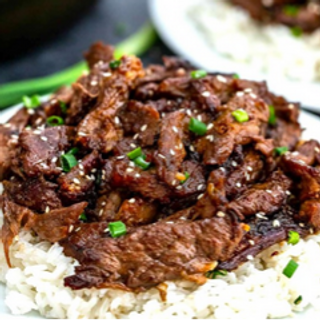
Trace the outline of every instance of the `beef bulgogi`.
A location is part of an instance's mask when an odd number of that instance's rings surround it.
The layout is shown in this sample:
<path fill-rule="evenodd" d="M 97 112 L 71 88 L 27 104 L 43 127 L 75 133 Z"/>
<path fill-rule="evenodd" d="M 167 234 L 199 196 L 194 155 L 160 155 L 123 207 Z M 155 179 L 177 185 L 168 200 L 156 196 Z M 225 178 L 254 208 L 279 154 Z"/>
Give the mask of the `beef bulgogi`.
<path fill-rule="evenodd" d="M 110 287 L 125 290 L 139 291 L 159 285 L 168 280 L 186 279 L 203 284 L 209 271 L 217 269 L 232 270 L 271 245 L 286 240 L 291 231 L 303 237 L 320 230 L 320 145 L 316 140 L 300 141 L 301 129 L 298 122 L 299 106 L 269 92 L 266 83 L 243 80 L 233 75 L 209 74 L 178 58 L 164 57 L 164 65 L 152 65 L 144 69 L 139 59 L 133 56 L 124 56 L 119 60 L 114 60 L 112 47 L 97 42 L 86 55 L 91 73 L 82 76 L 69 88 L 63 88 L 44 103 L 28 103 L 12 118 L 0 127 L 0 171 L 4 192 L 0 199 L 4 217 L 2 239 L 8 264 L 10 265 L 10 246 L 21 229 L 30 230 L 42 240 L 60 243 L 66 254 L 78 260 L 80 264 L 73 275 L 65 279 L 65 285 L 73 289 Z"/>
<path fill-rule="evenodd" d="M 285 25 L 291 27 L 294 34 L 298 37 L 302 32 L 311 33 L 320 27 L 320 2 L 317 0 L 263 0 L 259 1 L 255 0 L 230 0 L 232 4 L 236 5 L 246 10 L 252 18 L 260 22 L 268 24 L 272 23 Z"/>

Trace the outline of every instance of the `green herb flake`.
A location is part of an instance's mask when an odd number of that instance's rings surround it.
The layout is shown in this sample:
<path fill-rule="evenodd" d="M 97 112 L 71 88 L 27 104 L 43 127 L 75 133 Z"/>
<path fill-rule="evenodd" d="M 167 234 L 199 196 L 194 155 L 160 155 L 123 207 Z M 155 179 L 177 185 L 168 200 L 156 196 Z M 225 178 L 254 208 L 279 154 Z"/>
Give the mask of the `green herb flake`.
<path fill-rule="evenodd" d="M 288 241 L 286 241 L 290 244 L 295 245 L 300 241 L 300 236 L 298 232 L 290 230 L 288 233 Z"/>
<path fill-rule="evenodd" d="M 27 109 L 34 109 L 40 106 L 41 105 L 41 101 L 39 96 L 37 95 L 35 95 L 31 97 L 27 96 L 23 96 L 22 100 L 24 105 Z"/>
<path fill-rule="evenodd" d="M 206 273 L 206 277 L 210 279 L 214 279 L 218 276 L 227 276 L 228 272 L 225 270 L 211 270 L 213 271 L 209 271 Z"/>
<path fill-rule="evenodd" d="M 191 70 L 190 75 L 192 79 L 199 79 L 203 78 L 207 76 L 207 72 L 204 70 L 195 70 L 193 71 L 192 72 Z"/>
<path fill-rule="evenodd" d="M 275 109 L 273 105 L 269 105 L 269 118 L 268 122 L 269 124 L 274 126 L 276 123 L 276 116 Z"/>
<path fill-rule="evenodd" d="M 297 305 L 298 305 L 302 302 L 303 298 L 301 295 L 299 297 L 295 299 L 294 304 Z"/>
<path fill-rule="evenodd" d="M 299 7 L 294 5 L 286 5 L 283 10 L 284 13 L 288 16 L 294 17 L 298 15 L 299 11 Z"/>
<path fill-rule="evenodd" d="M 111 61 L 109 64 L 110 68 L 113 69 L 117 69 L 121 64 L 121 60 L 113 60 L 115 61 Z"/>
<path fill-rule="evenodd" d="M 290 29 L 293 36 L 297 37 L 301 37 L 303 33 L 303 31 L 300 27 L 296 26 L 295 26 Z"/>
<path fill-rule="evenodd" d="M 287 152 L 289 150 L 288 147 L 284 146 L 285 147 L 278 147 L 274 149 L 275 153 L 280 156 L 281 156 Z"/>
<path fill-rule="evenodd" d="M 88 220 L 88 219 L 85 213 L 84 212 L 79 216 L 79 220 L 85 222 Z"/>

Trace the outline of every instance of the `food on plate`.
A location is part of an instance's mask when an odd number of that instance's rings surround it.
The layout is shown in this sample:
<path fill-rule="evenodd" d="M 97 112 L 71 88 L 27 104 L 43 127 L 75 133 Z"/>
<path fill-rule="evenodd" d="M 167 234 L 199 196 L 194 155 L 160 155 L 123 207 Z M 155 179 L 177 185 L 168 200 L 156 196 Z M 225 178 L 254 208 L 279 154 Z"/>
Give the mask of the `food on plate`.
<path fill-rule="evenodd" d="M 274 76 L 285 76 L 293 80 L 320 81 L 320 1 L 306 0 L 293 1 L 289 0 L 270 1 L 240 0 L 200 0 L 191 7 L 188 15 L 214 50 L 234 61 L 251 66 L 256 69 Z"/>
<path fill-rule="evenodd" d="M 1 149 L 0 168 L 3 191 L 0 199 L 3 216 L 2 234 L 3 250 L 0 254 L 2 277 L 8 287 L 7 305 L 15 313 L 25 313 L 34 309 L 49 317 L 88 317 L 133 316 L 137 313 L 153 316 L 160 312 L 164 314 L 187 313 L 190 317 L 227 316 L 220 308 L 225 306 L 222 296 L 217 307 L 199 307 L 199 302 L 187 302 L 192 296 L 211 295 L 218 278 L 231 277 L 241 287 L 241 272 L 250 278 L 252 269 L 262 270 L 276 261 L 284 281 L 295 280 L 300 269 L 308 266 L 308 247 L 310 243 L 318 250 L 319 236 L 313 236 L 307 241 L 302 240 L 320 230 L 320 144 L 315 140 L 301 141 L 302 129 L 298 121 L 299 106 L 271 93 L 265 83 L 239 79 L 238 75 L 211 74 L 194 68 L 187 62 L 175 57 L 164 57 L 164 65 L 154 65 L 144 68 L 136 56 L 127 56 L 115 61 L 112 47 L 97 43 L 85 54 L 91 72 L 82 76 L 69 88 L 63 88 L 42 103 L 37 96 L 23 98 L 24 106 L 6 123 L 0 126 Z M 309 299 L 293 289 L 282 300 L 287 306 L 286 311 L 269 308 L 260 311 L 260 316 L 285 315 L 297 307 L 297 298 L 305 307 Z M 301 263 L 298 256 L 289 253 L 295 245 L 307 256 Z M 178 298 L 181 307 L 172 310 Z M 146 308 L 150 302 L 155 304 L 155 308 Z"/>

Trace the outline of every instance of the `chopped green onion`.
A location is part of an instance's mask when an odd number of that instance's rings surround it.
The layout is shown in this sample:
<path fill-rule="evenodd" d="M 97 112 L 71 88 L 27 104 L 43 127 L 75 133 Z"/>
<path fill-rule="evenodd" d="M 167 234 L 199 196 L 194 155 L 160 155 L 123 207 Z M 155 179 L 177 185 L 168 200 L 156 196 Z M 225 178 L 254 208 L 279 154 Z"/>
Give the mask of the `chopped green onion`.
<path fill-rule="evenodd" d="M 274 149 L 275 153 L 280 156 L 281 156 L 287 152 L 289 150 L 288 147 L 284 146 L 285 147 L 279 147 Z"/>
<path fill-rule="evenodd" d="M 64 120 L 61 117 L 57 116 L 52 116 L 47 119 L 47 124 L 50 126 L 57 126 L 62 125 L 64 124 Z"/>
<path fill-rule="evenodd" d="M 294 301 L 295 306 L 296 305 L 299 305 L 302 301 L 303 299 L 301 295 Z"/>
<path fill-rule="evenodd" d="M 139 147 L 137 148 L 132 151 L 128 153 L 127 154 L 128 158 L 131 160 L 133 160 L 139 157 L 140 156 L 142 156 L 142 151 L 141 147 Z"/>
<path fill-rule="evenodd" d="M 62 113 L 65 114 L 67 113 L 67 104 L 65 102 L 61 101 L 59 101 L 60 106 L 61 110 Z"/>
<path fill-rule="evenodd" d="M 210 279 L 214 279 L 218 276 L 227 276 L 228 272 L 225 270 L 211 270 L 213 271 L 209 271 L 206 273 L 206 277 Z"/>
<path fill-rule="evenodd" d="M 141 156 L 140 156 L 134 159 L 134 161 L 135 165 L 143 169 L 143 170 L 147 170 L 151 165 L 151 163 L 150 162 L 146 162 L 143 155 Z"/>
<path fill-rule="evenodd" d="M 203 78 L 207 76 L 207 72 L 203 70 L 195 70 L 190 72 L 191 78 L 196 79 L 198 79 Z"/>
<path fill-rule="evenodd" d="M 286 277 L 291 278 L 293 276 L 299 265 L 294 260 L 290 260 L 286 267 L 284 268 L 283 273 Z"/>
<path fill-rule="evenodd" d="M 83 221 L 84 222 L 88 220 L 88 219 L 85 213 L 84 212 L 79 216 L 79 220 Z"/>
<path fill-rule="evenodd" d="M 120 66 L 121 62 L 120 60 L 113 60 L 115 61 L 111 61 L 109 64 L 110 68 L 112 69 L 116 69 Z"/>
<path fill-rule="evenodd" d="M 183 184 L 190 178 L 190 174 L 187 172 L 185 172 L 184 175 L 185 175 L 185 179 L 179 182 L 182 184 Z"/>
<path fill-rule="evenodd" d="M 119 237 L 126 234 L 127 232 L 126 225 L 121 221 L 115 221 L 117 222 L 113 222 L 109 223 L 108 228 L 112 237 L 115 238 Z"/>
<path fill-rule="evenodd" d="M 236 121 L 240 123 L 247 122 L 249 120 L 249 116 L 247 112 L 246 111 L 242 109 L 239 109 L 234 111 L 233 110 L 232 114 Z"/>
<path fill-rule="evenodd" d="M 276 115 L 274 106 L 270 105 L 269 106 L 269 118 L 268 123 L 271 125 L 275 125 L 276 123 Z"/>
<path fill-rule="evenodd" d="M 233 79 L 240 79 L 240 76 L 237 74 L 233 74 Z"/>
<path fill-rule="evenodd" d="M 290 29 L 293 36 L 298 37 L 299 37 L 303 34 L 303 30 L 299 27 L 297 26 L 295 26 Z"/>
<path fill-rule="evenodd" d="M 65 154 L 61 156 L 61 158 L 62 168 L 64 172 L 70 172 L 71 169 L 78 164 L 78 162 L 74 155 L 70 154 Z"/>
<path fill-rule="evenodd" d="M 300 238 L 300 236 L 298 232 L 290 230 L 288 234 L 288 241 L 286 241 L 290 244 L 295 245 L 299 242 Z"/>
<path fill-rule="evenodd" d="M 299 12 L 299 7 L 294 5 L 286 5 L 283 10 L 284 13 L 289 16 L 296 17 Z"/>
<path fill-rule="evenodd" d="M 27 96 L 23 96 L 22 100 L 25 107 L 29 109 L 33 109 L 36 108 L 41 105 L 40 97 L 37 95 L 35 95 L 31 97 Z"/>
<path fill-rule="evenodd" d="M 73 148 L 66 153 L 69 155 L 74 155 L 78 153 L 79 152 L 79 148 L 75 147 Z"/>
<path fill-rule="evenodd" d="M 207 131 L 207 127 L 205 123 L 194 118 L 191 118 L 189 124 L 189 130 L 194 133 L 201 136 L 205 135 Z"/>

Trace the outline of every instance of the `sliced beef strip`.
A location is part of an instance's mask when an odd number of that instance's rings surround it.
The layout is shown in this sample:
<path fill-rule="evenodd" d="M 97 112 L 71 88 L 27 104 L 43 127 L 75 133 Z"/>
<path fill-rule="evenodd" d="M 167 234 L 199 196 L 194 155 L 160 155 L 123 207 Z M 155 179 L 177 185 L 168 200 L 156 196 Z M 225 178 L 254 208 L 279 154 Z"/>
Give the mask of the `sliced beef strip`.
<path fill-rule="evenodd" d="M 160 133 L 160 137 L 158 143 L 158 153 L 156 158 L 158 177 L 168 185 L 173 186 L 177 186 L 180 182 L 176 179 L 176 175 L 181 169 L 182 162 L 186 155 L 186 153 L 183 142 L 184 128 L 184 122 L 185 114 L 179 111 L 176 111 L 165 116 L 162 122 Z"/>
<path fill-rule="evenodd" d="M 318 141 L 314 140 L 308 140 L 310 141 L 305 141 L 297 145 L 295 151 L 298 153 L 297 156 L 300 160 L 304 161 L 307 165 L 314 165 L 315 163 L 319 164 L 320 162 L 320 144 Z"/>
<path fill-rule="evenodd" d="M 122 202 L 122 196 L 120 192 L 116 191 L 111 191 L 111 192 L 107 194 L 100 197 L 97 201 L 96 207 L 95 210 L 95 217 L 100 221 L 114 221 L 117 213 L 118 212 Z"/>
<path fill-rule="evenodd" d="M 79 217 L 87 205 L 86 202 L 76 204 L 70 207 L 66 208 L 55 209 L 46 214 L 38 215 L 34 214 L 34 212 L 27 208 L 19 205 L 9 200 L 6 196 L 0 197 L 0 206 L 2 209 L 4 216 L 4 223 L 3 223 L 1 235 L 7 262 L 10 267 L 9 249 L 15 236 L 19 234 L 20 229 L 33 230 L 38 234 L 41 239 L 54 243 L 66 238 L 70 232 L 74 229 L 74 225 L 78 223 Z"/>
<path fill-rule="evenodd" d="M 248 225 L 250 226 L 250 231 L 246 233 L 239 245 L 233 254 L 232 258 L 227 261 L 220 263 L 217 268 L 223 270 L 231 271 L 239 267 L 243 263 L 247 261 L 265 249 L 275 244 L 287 240 L 289 231 L 296 231 L 303 237 L 308 234 L 308 230 L 304 227 L 300 227 L 296 221 L 292 217 L 295 213 L 290 207 L 285 207 L 267 220 L 266 219 L 254 218 L 248 221 Z"/>
<path fill-rule="evenodd" d="M 63 242 L 66 252 L 77 258 L 82 266 L 76 267 L 76 274 L 65 279 L 65 285 L 74 289 L 111 287 L 126 290 L 140 291 L 168 280 L 172 280 L 180 277 L 200 283 L 204 283 L 206 279 L 203 274 L 215 267 L 216 261 L 228 259 L 242 238 L 243 232 L 241 226 L 227 218 L 215 218 L 192 222 L 180 220 L 172 222 L 160 222 L 132 230 L 125 236 L 115 239 L 109 238 L 102 234 L 97 238 L 97 233 L 89 234 L 84 233 L 87 238 L 83 239 L 80 234 L 71 235 L 68 240 Z M 82 255 L 77 254 L 81 250 Z"/>
<path fill-rule="evenodd" d="M 20 205 L 28 208 L 39 213 L 43 213 L 50 209 L 50 210 L 58 208 L 62 206 L 61 201 L 57 193 L 58 185 L 54 183 L 47 181 L 42 177 L 37 178 L 25 180 L 12 179 L 8 181 L 4 181 L 3 183 L 7 196 L 14 202 Z"/>
<path fill-rule="evenodd" d="M 105 45 L 101 42 L 96 42 L 89 48 L 88 52 L 85 53 L 85 58 L 91 70 L 97 63 L 101 62 L 99 61 L 105 62 L 109 62 L 114 59 L 113 58 L 114 54 L 114 50 L 113 46 Z"/>
<path fill-rule="evenodd" d="M 157 110 L 153 106 L 141 103 L 137 101 L 131 100 L 123 111 L 119 116 L 125 132 L 126 134 L 130 134 L 137 135 L 136 139 L 140 147 L 151 146 L 154 144 L 156 135 L 159 133 L 160 116 Z"/>
<path fill-rule="evenodd" d="M 144 225 L 152 223 L 155 219 L 157 214 L 157 206 L 150 202 L 138 197 L 134 197 L 124 201 L 121 206 L 119 210 L 116 214 L 113 220 L 116 221 L 121 221 L 130 227 L 133 226 L 137 226 Z"/>
<path fill-rule="evenodd" d="M 229 212 L 233 212 L 237 214 L 240 219 L 244 219 L 244 217 L 254 215 L 258 213 L 267 215 L 272 213 L 278 210 L 285 204 L 288 197 L 288 192 L 292 185 L 292 181 L 285 175 L 280 171 L 274 171 L 266 182 L 254 185 L 233 201 L 229 203 L 227 207 Z"/>
<path fill-rule="evenodd" d="M 86 156 L 74 167 L 66 174 L 60 175 L 57 181 L 60 187 L 59 194 L 65 205 L 69 205 L 75 203 L 83 201 L 86 199 L 90 198 L 90 202 L 94 202 L 96 198 L 95 195 L 95 181 L 96 173 L 100 163 L 100 159 L 99 155 L 97 151 L 93 151 L 93 152 Z"/>
<path fill-rule="evenodd" d="M 301 206 L 299 213 L 296 217 L 297 219 L 306 223 L 316 230 L 316 231 L 320 231 L 320 200 L 318 199 L 312 199 L 304 202 Z"/>
<path fill-rule="evenodd" d="M 16 159 L 12 160 L 15 172 L 16 172 L 23 176 L 25 175 L 29 177 L 37 177 L 43 175 L 47 177 L 53 177 L 58 175 L 61 173 L 61 169 L 58 165 L 60 157 L 63 151 L 65 151 L 69 149 L 73 133 L 73 128 L 65 126 L 54 127 L 46 128 L 42 130 L 38 129 L 29 131 L 25 130 L 20 134 L 19 141 L 19 152 Z"/>

